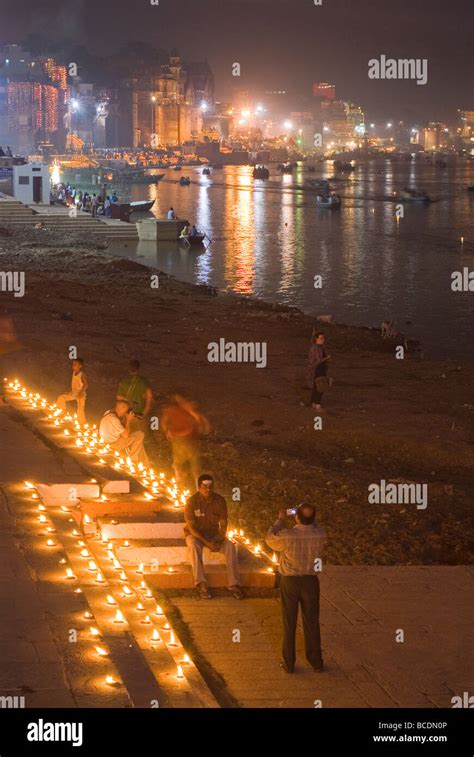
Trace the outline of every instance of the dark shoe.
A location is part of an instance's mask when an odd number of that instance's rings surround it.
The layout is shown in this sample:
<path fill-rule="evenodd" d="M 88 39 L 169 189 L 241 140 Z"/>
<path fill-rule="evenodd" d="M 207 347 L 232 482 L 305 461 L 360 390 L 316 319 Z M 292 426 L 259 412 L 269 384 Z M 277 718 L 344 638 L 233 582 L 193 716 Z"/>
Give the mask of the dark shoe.
<path fill-rule="evenodd" d="M 243 599 L 244 595 L 242 590 L 240 586 L 237 585 L 229 587 L 229 590 L 234 597 L 235 598 L 239 600 Z"/>
<path fill-rule="evenodd" d="M 291 674 L 295 671 L 293 669 L 289 669 L 286 664 L 285 662 L 281 661 L 279 664 L 283 671 L 289 674 Z"/>
<path fill-rule="evenodd" d="M 210 599 L 212 598 L 207 586 L 206 582 L 201 582 L 203 583 L 198 584 L 197 588 L 199 593 L 199 597 L 202 599 Z"/>
<path fill-rule="evenodd" d="M 313 672 L 317 673 L 321 673 L 324 672 L 324 665 L 322 662 L 321 665 L 316 667 L 313 667 Z"/>

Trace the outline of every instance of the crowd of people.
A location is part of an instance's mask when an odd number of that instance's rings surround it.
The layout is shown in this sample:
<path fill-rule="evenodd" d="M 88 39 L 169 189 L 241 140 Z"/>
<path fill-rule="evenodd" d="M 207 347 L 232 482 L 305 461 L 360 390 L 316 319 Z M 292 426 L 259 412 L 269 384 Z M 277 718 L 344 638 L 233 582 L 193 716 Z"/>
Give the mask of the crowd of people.
<path fill-rule="evenodd" d="M 161 403 L 159 425 L 171 447 L 174 476 L 180 488 L 197 490 L 187 500 L 184 511 L 184 533 L 198 596 L 204 600 L 212 599 L 202 557 L 204 549 L 223 553 L 226 562 L 228 590 L 238 600 L 244 598 L 239 572 L 238 545 L 227 537 L 228 511 L 225 498 L 214 490 L 214 477 L 201 471 L 201 441 L 210 431 L 210 424 L 194 402 L 181 394 L 173 394 Z M 318 575 L 326 532 L 317 526 L 315 506 L 304 501 L 297 508 L 279 511 L 276 521 L 269 529 L 265 538 L 267 544 L 279 557 L 279 578 L 283 635 L 281 667 L 288 674 L 294 673 L 296 657 L 296 634 L 298 614 L 301 607 L 306 658 L 315 673 L 323 672 L 319 615 L 320 588 Z M 150 429 L 155 397 L 150 381 L 141 373 L 139 360 L 130 360 L 128 373 L 118 382 L 114 406 L 103 414 L 99 427 L 100 436 L 114 450 L 147 467 L 150 463 L 145 447 L 146 436 Z M 324 349 L 324 333 L 314 332 L 310 349 L 308 371 L 311 388 L 310 405 L 319 411 L 326 385 L 321 384 L 321 379 L 327 380 L 329 356 Z M 86 403 L 89 384 L 84 368 L 84 359 L 77 358 L 72 361 L 71 389 L 57 397 L 57 406 L 65 412 L 67 402 L 76 402 L 78 423 L 86 423 Z"/>
<path fill-rule="evenodd" d="M 119 198 L 115 190 L 109 195 L 106 190 L 105 183 L 99 193 L 90 193 L 86 191 L 78 190 L 69 183 L 60 183 L 55 188 L 53 195 L 54 200 L 67 207 L 74 208 L 78 211 L 89 212 L 94 217 L 98 215 L 103 215 L 108 218 L 112 217 L 112 205 L 119 202 Z"/>

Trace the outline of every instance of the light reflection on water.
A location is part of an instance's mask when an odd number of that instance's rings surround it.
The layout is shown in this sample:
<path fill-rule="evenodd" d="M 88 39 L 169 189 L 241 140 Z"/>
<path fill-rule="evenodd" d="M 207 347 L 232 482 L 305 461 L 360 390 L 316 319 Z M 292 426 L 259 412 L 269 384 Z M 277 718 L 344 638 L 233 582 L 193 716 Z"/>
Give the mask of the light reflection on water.
<path fill-rule="evenodd" d="M 180 187 L 178 173 L 169 170 L 158 186 L 132 186 L 132 199 L 157 198 L 153 213 L 162 218 L 170 207 L 206 232 L 213 243 L 205 250 L 183 249 L 173 244 L 142 243 L 125 247 L 115 243 L 110 251 L 156 266 L 182 280 L 206 284 L 297 306 L 312 314 L 332 314 L 337 322 L 379 326 L 382 320 L 396 318 L 399 328 L 421 339 L 428 354 L 474 358 L 472 323 L 474 293 L 451 293 L 451 273 L 466 266 L 474 271 L 474 233 L 473 224 L 474 194 L 466 191 L 466 185 L 474 182 L 474 163 L 456 158 L 443 170 L 421 162 L 404 163 L 379 160 L 359 164 L 355 172 L 339 179 L 335 185 L 344 202 L 339 212 L 315 208 L 315 193 L 305 188 L 305 179 L 333 175 L 332 163 L 317 164 L 317 174 L 310 174 L 300 168 L 291 175 L 280 176 L 273 167 L 269 182 L 253 181 L 250 166 L 227 167 L 214 171 L 210 177 L 203 176 L 201 168 L 185 168 L 182 174 L 191 176 L 191 186 Z M 405 217 L 396 223 L 394 194 L 407 185 L 425 190 L 437 201 L 427 206 L 405 205 Z M 314 289 L 314 275 L 323 276 L 323 289 Z"/>

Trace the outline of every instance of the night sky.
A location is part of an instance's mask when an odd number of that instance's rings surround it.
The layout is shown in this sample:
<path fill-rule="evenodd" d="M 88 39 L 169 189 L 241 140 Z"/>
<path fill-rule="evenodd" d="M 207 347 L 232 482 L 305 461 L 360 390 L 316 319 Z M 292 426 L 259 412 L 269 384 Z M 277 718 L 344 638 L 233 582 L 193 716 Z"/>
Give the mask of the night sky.
<path fill-rule="evenodd" d="M 112 52 L 127 42 L 141 40 L 168 49 L 176 47 L 185 59 L 202 59 L 207 57 L 215 73 L 218 97 L 226 99 L 236 86 L 254 92 L 267 89 L 288 89 L 298 94 L 310 94 L 313 80 L 335 82 L 339 97 L 356 101 L 364 107 L 370 119 L 399 117 L 408 120 L 442 118 L 453 120 L 457 107 L 474 109 L 472 34 L 474 18 L 474 0 L 337 0 L 323 0 L 323 6 L 315 7 L 312 0 L 160 0 L 159 7 L 151 6 L 150 0 L 38 0 L 0 0 L 0 43 L 20 41 L 30 32 L 40 32 L 72 37 L 87 45 L 96 54 Z M 416 82 L 370 81 L 367 76 L 367 61 L 382 54 L 397 58 L 429 58 L 429 77 L 427 86 L 417 86 Z M 242 65 L 240 80 L 231 76 L 231 64 L 236 61 Z"/>

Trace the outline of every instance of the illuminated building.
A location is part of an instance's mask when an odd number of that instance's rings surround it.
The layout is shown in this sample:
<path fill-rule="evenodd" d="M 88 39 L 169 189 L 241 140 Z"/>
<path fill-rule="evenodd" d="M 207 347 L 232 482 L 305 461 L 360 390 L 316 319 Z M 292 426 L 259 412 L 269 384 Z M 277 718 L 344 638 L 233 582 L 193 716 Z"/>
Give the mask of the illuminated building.
<path fill-rule="evenodd" d="M 331 101 L 336 99 L 336 90 L 335 85 L 322 82 L 314 82 L 312 90 L 314 98 L 315 97 Z"/>

